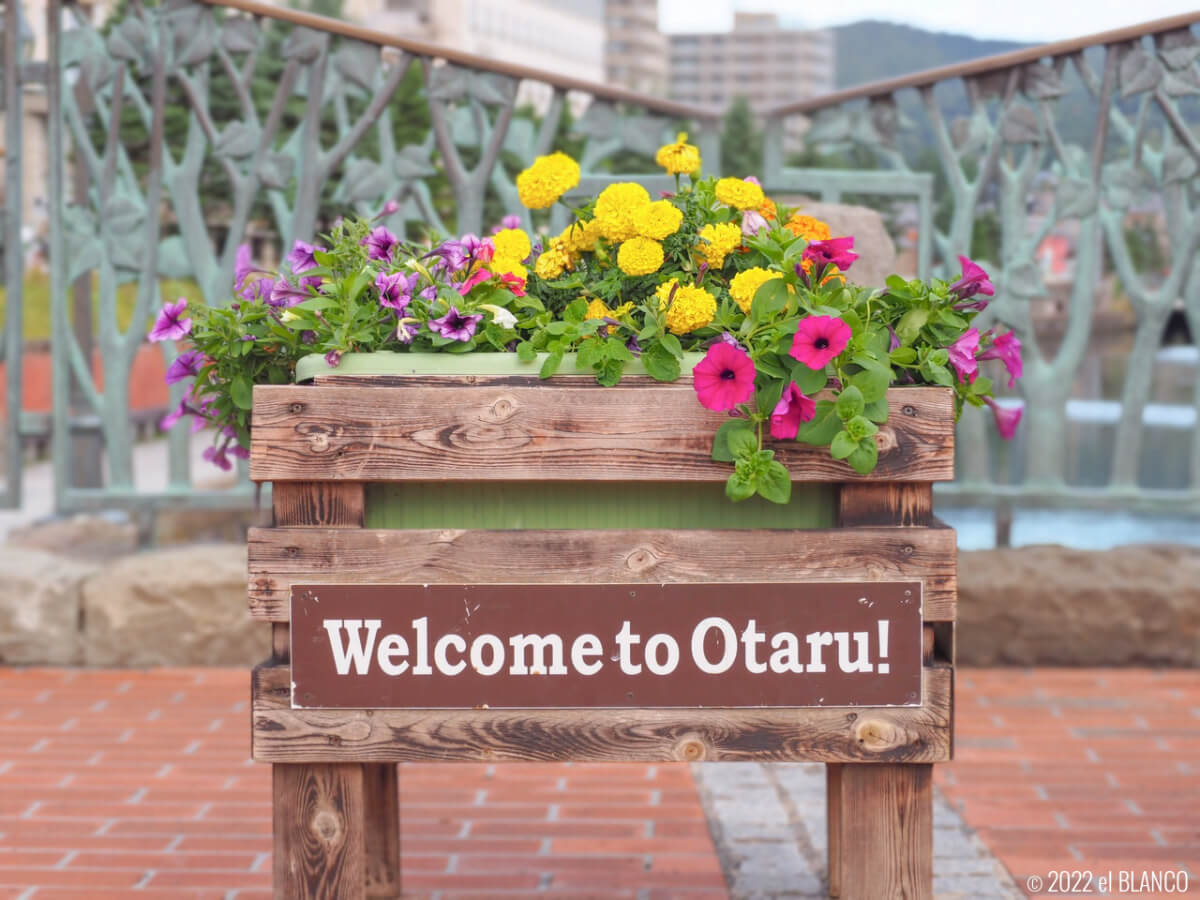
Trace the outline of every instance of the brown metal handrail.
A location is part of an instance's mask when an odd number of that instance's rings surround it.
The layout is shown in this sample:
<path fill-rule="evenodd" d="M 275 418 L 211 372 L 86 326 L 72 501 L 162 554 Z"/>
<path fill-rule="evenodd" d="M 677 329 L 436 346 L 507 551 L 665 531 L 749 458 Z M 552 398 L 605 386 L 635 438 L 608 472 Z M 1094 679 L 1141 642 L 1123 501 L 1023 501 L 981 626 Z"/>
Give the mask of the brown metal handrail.
<path fill-rule="evenodd" d="M 1184 29 L 1200 21 L 1200 10 L 1138 24 L 1136 25 L 1043 45 L 935 68 L 899 77 L 868 83 L 823 95 L 781 105 L 770 110 L 767 117 L 778 117 L 813 112 L 857 99 L 883 97 L 905 88 L 923 88 L 944 80 L 977 76 L 1039 61 L 1043 59 L 1075 54 L 1093 46 L 1127 43 L 1146 36 Z"/>
<path fill-rule="evenodd" d="M 275 6 L 253 0 L 203 0 L 211 5 L 245 12 L 258 16 L 270 18 L 372 44 L 397 48 L 415 56 L 441 59 L 470 68 L 516 78 L 539 81 L 567 91 L 580 91 L 608 101 L 633 104 L 663 115 L 694 120 L 714 122 L 720 119 L 721 111 L 674 102 L 609 85 L 566 76 L 531 67 L 502 62 L 439 45 L 398 37 L 343 21 L 289 8 Z"/>

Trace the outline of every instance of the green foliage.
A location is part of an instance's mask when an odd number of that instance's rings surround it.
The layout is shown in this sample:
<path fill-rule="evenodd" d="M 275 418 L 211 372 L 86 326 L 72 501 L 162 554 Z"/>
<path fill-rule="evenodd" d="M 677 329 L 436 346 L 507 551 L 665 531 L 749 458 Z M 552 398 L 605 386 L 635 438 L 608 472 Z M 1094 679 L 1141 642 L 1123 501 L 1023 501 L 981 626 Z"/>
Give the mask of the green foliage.
<path fill-rule="evenodd" d="M 739 95 L 734 100 L 724 117 L 721 138 L 721 168 L 724 175 L 742 178 L 762 171 L 763 160 L 763 135 L 747 98 Z"/>

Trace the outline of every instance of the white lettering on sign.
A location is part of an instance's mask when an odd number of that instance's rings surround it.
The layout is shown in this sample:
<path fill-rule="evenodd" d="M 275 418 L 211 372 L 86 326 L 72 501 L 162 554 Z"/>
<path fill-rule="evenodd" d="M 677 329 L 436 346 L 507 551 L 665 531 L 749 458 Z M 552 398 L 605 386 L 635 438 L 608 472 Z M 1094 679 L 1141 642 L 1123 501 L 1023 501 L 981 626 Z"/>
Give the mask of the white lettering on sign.
<path fill-rule="evenodd" d="M 505 640 L 494 634 L 479 634 L 469 641 L 455 631 L 438 636 L 431 649 L 428 617 L 411 620 L 412 641 L 400 633 L 380 634 L 382 619 L 324 619 L 322 625 L 328 637 L 334 667 L 338 675 L 368 675 L 373 662 L 387 676 L 439 674 L 454 677 L 470 668 L 479 675 L 569 675 L 572 671 L 587 676 L 596 675 L 605 666 L 606 644 L 597 634 L 583 633 L 568 642 L 560 634 L 515 634 Z M 690 661 L 702 674 L 719 675 L 729 671 L 740 659 L 747 672 L 785 674 L 822 673 L 835 664 L 840 673 L 889 673 L 889 620 L 879 618 L 873 647 L 869 631 L 816 631 L 801 635 L 787 630 L 768 635 L 759 628 L 755 618 L 747 620 L 740 634 L 734 624 L 722 616 L 708 616 L 697 623 L 691 632 Z M 677 671 L 681 662 L 680 644 L 671 634 L 655 633 L 644 640 L 628 619 L 611 639 L 614 653 L 611 657 L 625 675 L 641 675 L 643 668 L 653 675 L 665 676 Z M 808 644 L 808 662 L 802 662 L 802 644 Z"/>

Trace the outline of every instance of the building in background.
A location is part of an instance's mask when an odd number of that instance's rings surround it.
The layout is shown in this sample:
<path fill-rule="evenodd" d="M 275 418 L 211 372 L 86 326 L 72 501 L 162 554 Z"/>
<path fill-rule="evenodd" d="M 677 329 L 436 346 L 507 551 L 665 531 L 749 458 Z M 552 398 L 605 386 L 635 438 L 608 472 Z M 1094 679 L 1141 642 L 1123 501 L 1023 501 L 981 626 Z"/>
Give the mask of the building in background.
<path fill-rule="evenodd" d="M 638 92 L 663 97 L 669 95 L 669 41 L 659 29 L 657 0 L 605 0 L 605 21 L 606 27 L 605 64 L 607 82 Z"/>
<path fill-rule="evenodd" d="M 345 0 L 345 18 L 400 37 L 418 40 L 481 56 L 496 62 L 519 64 L 564 76 L 602 83 L 605 77 L 605 0 Z M 525 82 L 521 89 L 520 99 L 544 110 L 553 92 L 549 86 Z"/>
<path fill-rule="evenodd" d="M 721 110 L 726 110 L 737 96 L 745 96 L 760 117 L 772 107 L 833 91 L 835 75 L 835 45 L 832 31 L 825 29 L 804 30 L 782 27 L 775 14 L 736 12 L 732 31 L 712 33 L 676 33 L 669 35 L 670 49 L 669 81 L 671 99 Z M 797 143 L 806 125 L 799 116 L 788 122 L 789 143 Z"/>

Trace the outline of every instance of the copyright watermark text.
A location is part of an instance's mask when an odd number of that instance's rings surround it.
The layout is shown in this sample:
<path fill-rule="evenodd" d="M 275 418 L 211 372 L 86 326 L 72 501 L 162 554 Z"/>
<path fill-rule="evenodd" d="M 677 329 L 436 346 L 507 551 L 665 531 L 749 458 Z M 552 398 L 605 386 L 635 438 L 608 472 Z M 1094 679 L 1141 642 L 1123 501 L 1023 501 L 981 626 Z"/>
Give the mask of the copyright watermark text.
<path fill-rule="evenodd" d="M 1031 875 L 1026 880 L 1026 887 L 1031 894 L 1077 894 L 1112 893 L 1119 896 L 1143 893 L 1168 894 L 1187 894 L 1189 887 L 1189 873 L 1184 870 L 1116 870 L 1097 871 L 1074 869 L 1048 871 L 1045 876 Z"/>

